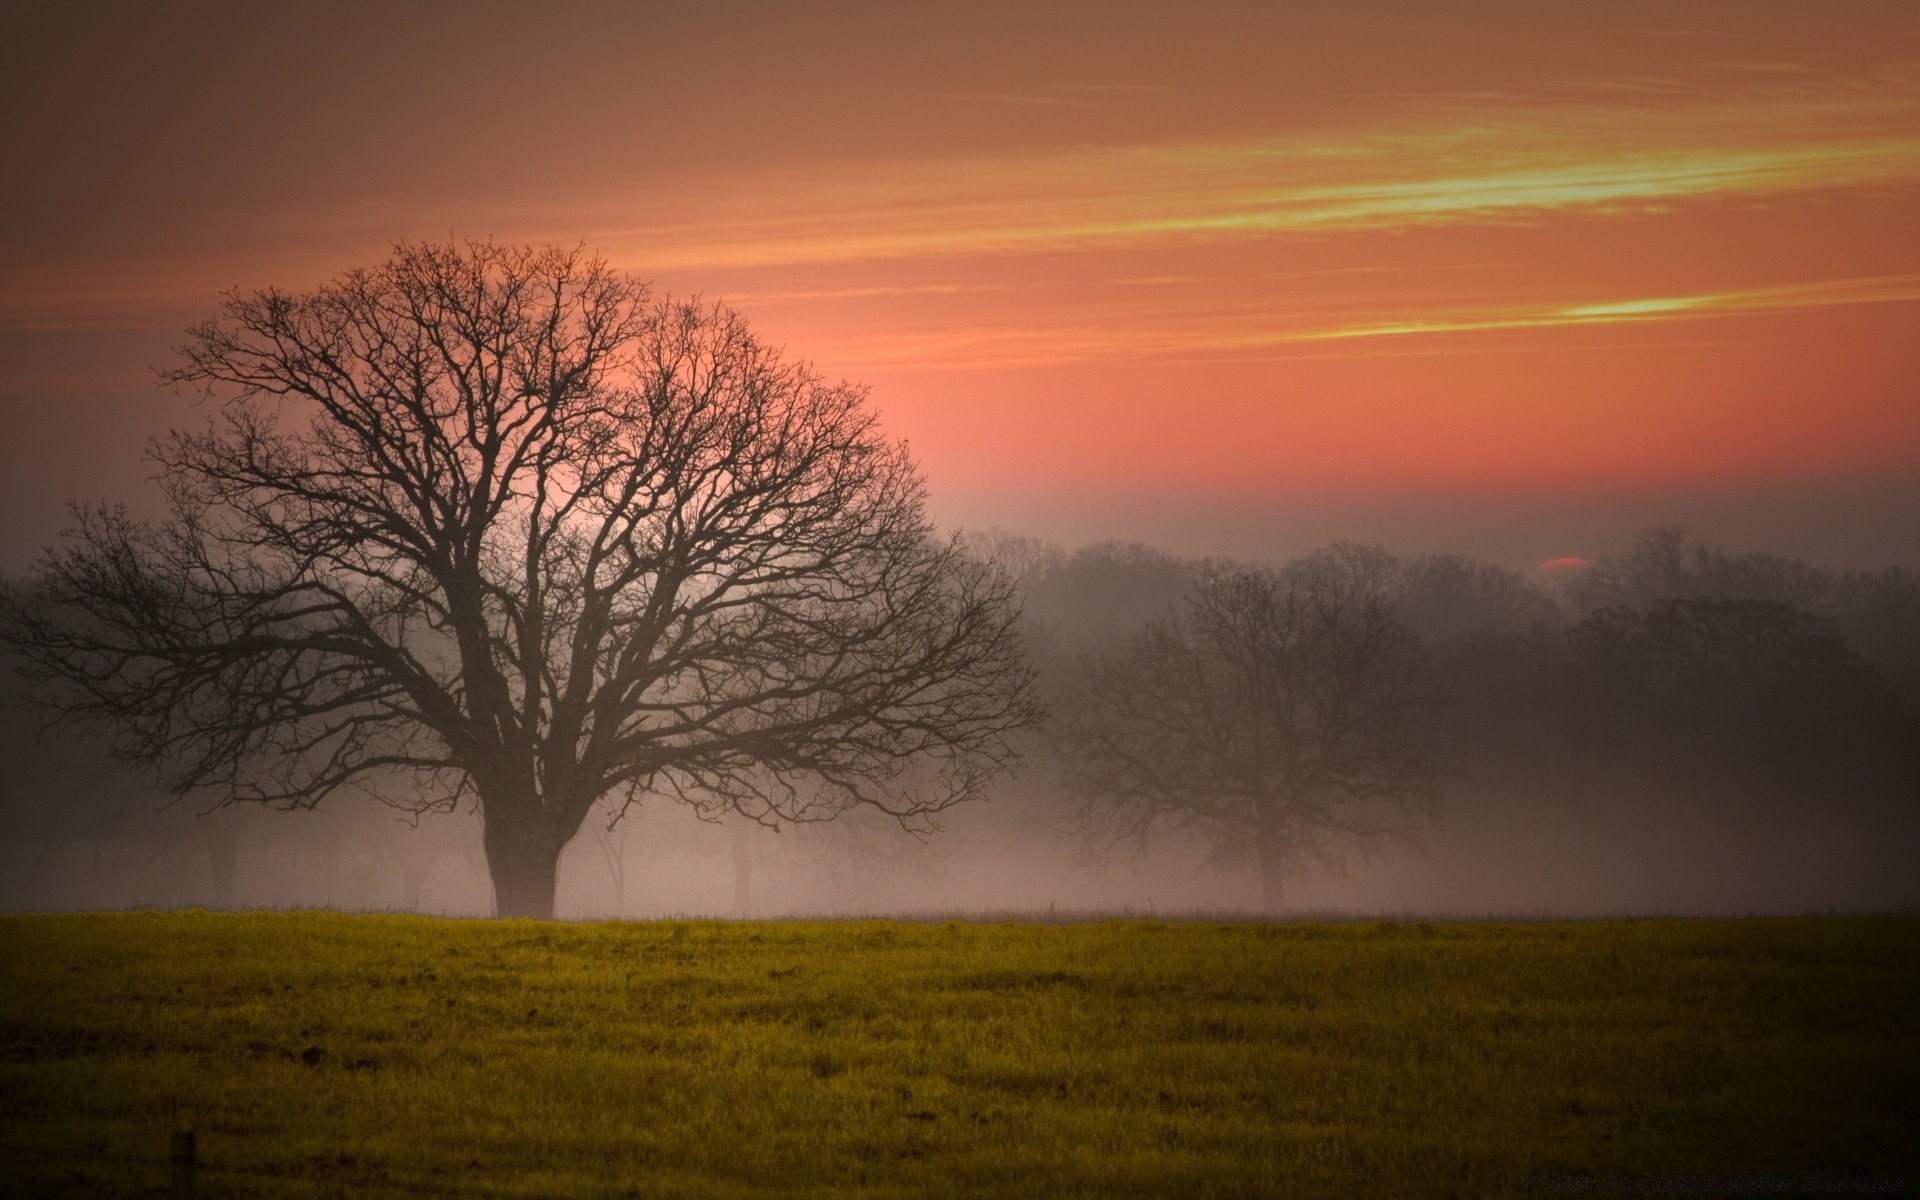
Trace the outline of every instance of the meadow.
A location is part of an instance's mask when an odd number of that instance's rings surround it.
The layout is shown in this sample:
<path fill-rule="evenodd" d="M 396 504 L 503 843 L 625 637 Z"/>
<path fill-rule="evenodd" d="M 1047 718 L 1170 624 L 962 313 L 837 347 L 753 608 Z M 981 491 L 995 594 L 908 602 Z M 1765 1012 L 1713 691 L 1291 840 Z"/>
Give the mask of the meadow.
<path fill-rule="evenodd" d="M 794 922 L 530 923 L 322 913 L 125 913 L 0 917 L 0 1176 L 9 1195 L 167 1195 L 169 1134 L 197 1132 L 200 1196 L 830 1196 L 987 1195 L 1405 1196 L 1905 1194 L 1920 1178 L 1920 917 L 1546 923 Z"/>

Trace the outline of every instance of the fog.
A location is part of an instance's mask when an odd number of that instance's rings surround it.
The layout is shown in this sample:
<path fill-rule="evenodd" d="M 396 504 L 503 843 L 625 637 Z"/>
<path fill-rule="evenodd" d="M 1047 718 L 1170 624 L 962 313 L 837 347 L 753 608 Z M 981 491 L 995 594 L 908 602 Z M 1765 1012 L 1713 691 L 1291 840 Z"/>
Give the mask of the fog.
<path fill-rule="evenodd" d="M 1758 548 L 1722 549 L 1676 529 L 1654 529 L 1575 572 L 1532 576 L 1461 557 L 1407 557 L 1372 548 L 1360 560 L 1388 569 L 1396 620 L 1415 635 L 1434 688 L 1443 746 L 1430 803 L 1358 836 L 1300 833 L 1308 853 L 1287 859 L 1283 920 L 1390 914 L 1444 917 L 1787 913 L 1911 909 L 1920 903 L 1920 813 L 1913 781 L 1920 776 L 1920 580 L 1909 563 L 1835 572 Z M 1024 634 L 1053 716 L 1025 736 L 1022 770 L 996 784 L 988 801 L 951 809 L 924 835 L 865 810 L 822 824 L 705 821 L 666 797 L 646 798 L 617 821 L 599 809 L 562 854 L 556 912 L 561 918 L 1027 915 L 1251 916 L 1262 909 L 1257 872 L 1204 830 L 1160 819 L 1135 838 L 1091 834 L 1064 732 L 1088 663 L 1125 653 L 1151 621 L 1167 622 L 1207 570 L 1237 567 L 1117 542 L 1070 549 L 997 530 L 966 541 L 1019 581 Z M 146 777 L 108 765 L 97 737 L 71 728 L 43 731 L 24 684 L 12 680 L 3 736 L 9 767 L 0 786 L 0 905 L 10 910 L 155 907 L 321 908 L 486 916 L 494 907 L 475 809 L 415 816 L 366 799 L 336 797 L 310 812 L 221 805 L 211 793 L 167 798 Z M 1683 615 L 1697 635 L 1677 668 L 1671 621 Z"/>

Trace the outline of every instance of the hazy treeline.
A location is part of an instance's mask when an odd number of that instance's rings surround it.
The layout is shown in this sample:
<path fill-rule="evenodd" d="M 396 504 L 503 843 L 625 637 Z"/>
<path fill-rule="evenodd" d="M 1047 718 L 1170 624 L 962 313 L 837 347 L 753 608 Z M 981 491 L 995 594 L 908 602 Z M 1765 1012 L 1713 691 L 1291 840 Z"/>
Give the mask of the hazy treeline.
<path fill-rule="evenodd" d="M 1707 912 L 1909 907 L 1920 898 L 1911 867 L 1920 848 L 1920 574 L 1909 568 L 1831 571 L 1774 555 L 1721 550 L 1659 528 L 1588 566 L 1537 578 L 1457 555 L 1403 557 L 1372 547 L 1338 546 L 1275 568 L 1272 579 L 1298 581 L 1316 570 L 1362 573 L 1418 659 L 1422 703 L 1433 723 L 1432 801 L 1372 825 L 1305 830 L 1288 868 L 1287 911 L 1551 912 Z M 562 860 L 561 907 L 566 915 L 1074 909 L 1253 910 L 1258 893 L 1235 839 L 1159 819 L 1126 829 L 1087 820 L 1066 728 L 1093 665 L 1122 655 L 1194 597 L 1197 581 L 1237 566 L 1118 543 L 1070 550 L 997 531 L 966 539 L 1019 582 L 1025 640 L 1055 715 L 1026 737 L 1024 770 L 984 804 L 953 812 L 931 838 L 909 836 L 876 815 L 777 830 L 734 819 L 710 825 L 664 802 L 588 829 Z M 491 902 L 473 813 L 408 819 L 371 801 L 293 813 L 213 808 L 215 797 L 171 805 L 68 733 L 36 738 L 33 714 L 16 706 L 5 713 L 6 907 L 309 904 L 483 914 Z"/>
<path fill-rule="evenodd" d="M 1330 906 L 1453 911 L 1731 911 L 1910 905 L 1919 893 L 1913 880 L 1920 770 L 1920 575 L 1907 567 L 1833 572 L 1765 553 L 1728 553 L 1663 527 L 1645 533 L 1628 550 L 1540 580 L 1456 555 L 1399 558 L 1377 548 L 1345 547 L 1348 561 L 1380 575 L 1398 616 L 1423 647 L 1447 748 L 1432 819 L 1404 823 L 1397 838 L 1377 839 L 1370 865 L 1355 863 L 1350 839 L 1332 838 L 1313 897 Z M 996 549 L 1021 571 L 1035 648 L 1056 707 L 1074 704 L 1074 659 L 1101 653 L 1178 596 L 1207 565 L 1128 546 L 1094 546 L 1073 553 L 1001 536 Z"/>

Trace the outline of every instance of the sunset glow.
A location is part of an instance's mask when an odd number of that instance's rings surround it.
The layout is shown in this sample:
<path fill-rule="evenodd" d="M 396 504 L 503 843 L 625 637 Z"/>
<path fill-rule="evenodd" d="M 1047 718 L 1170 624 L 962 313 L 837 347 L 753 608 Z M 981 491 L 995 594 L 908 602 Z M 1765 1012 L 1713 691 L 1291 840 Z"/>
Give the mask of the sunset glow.
<path fill-rule="evenodd" d="M 455 29 L 416 13 L 385 29 L 376 55 L 353 20 L 307 44 L 274 25 L 196 27 L 196 18 L 44 39 L 48 52 L 8 84 L 8 156 L 41 186 L 13 192 L 10 253 L 0 268 L 1 379 L 15 408 L 150 394 L 147 370 L 226 287 L 307 286 L 404 238 L 464 236 L 587 244 L 667 290 L 721 299 L 824 373 L 859 380 L 928 469 L 943 522 L 1017 526 L 1068 539 L 1168 531 L 1206 548 L 1244 547 L 1220 529 L 1289 528 L 1290 514 L 1496 503 L 1504 495 L 1688 520 L 1651 498 L 1854 486 L 1920 493 L 1920 17 L 1897 3 L 1795 8 L 1718 3 L 1569 13 L 1495 3 L 1469 22 L 1404 3 L 1357 7 L 1347 15 L 1141 14 L 1128 21 L 1010 8 L 858 20 L 783 10 L 744 19 L 606 15 L 586 38 L 490 10 Z M 566 79 L 558 90 L 510 83 L 447 114 L 469 68 L 491 79 Z M 359 89 L 295 107 L 280 92 L 321 93 L 336 60 L 362 63 Z M 1560 547 L 1513 533 L 1500 551 L 1528 563 Z M 1364 522 L 1350 534 L 1392 540 L 1400 525 Z M 149 398 L 143 429 L 178 417 Z"/>

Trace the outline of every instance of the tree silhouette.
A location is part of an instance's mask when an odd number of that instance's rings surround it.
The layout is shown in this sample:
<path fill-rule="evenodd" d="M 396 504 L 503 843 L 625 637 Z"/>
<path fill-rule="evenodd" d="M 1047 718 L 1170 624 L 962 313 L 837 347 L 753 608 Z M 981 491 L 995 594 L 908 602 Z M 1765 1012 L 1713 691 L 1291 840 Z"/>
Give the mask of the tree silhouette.
<path fill-rule="evenodd" d="M 1258 862 L 1264 910 L 1279 911 L 1286 872 L 1304 856 L 1329 857 L 1392 833 L 1408 815 L 1425 810 L 1434 798 L 1438 749 L 1425 655 L 1394 609 L 1392 560 L 1367 548 L 1342 546 L 1299 560 L 1283 572 L 1214 564 L 1203 569 L 1183 605 L 1150 626 L 1123 652 L 1086 657 L 1057 706 L 1080 833 L 1099 846 L 1142 841 L 1162 826 L 1191 831 L 1206 839 L 1220 864 L 1250 856 Z"/>
<path fill-rule="evenodd" d="M 551 917 L 558 856 L 596 802 L 664 795 L 713 813 L 730 806 L 757 820 L 817 821 L 865 804 L 912 825 L 973 796 L 1013 757 L 1008 736 L 1035 715 L 1007 580 L 932 533 L 917 472 L 903 447 L 881 436 L 858 388 L 827 383 L 758 342 L 731 312 L 662 298 L 581 251 L 469 244 L 399 246 L 381 266 L 349 271 L 310 294 L 230 293 L 218 317 L 194 328 L 166 380 L 226 401 L 204 432 L 175 432 L 151 447 L 171 511 L 153 524 L 105 506 L 76 509 L 77 525 L 0 607 L 0 632 L 63 713 L 111 727 L 119 755 L 158 768 L 168 787 L 290 807 L 311 806 L 343 788 L 367 789 L 398 805 L 443 807 L 476 797 L 499 914 Z"/>
<path fill-rule="evenodd" d="M 1576 614 L 1584 618 L 1607 608 L 1646 610 L 1666 600 L 1714 596 L 1775 602 L 1817 614 L 1831 608 L 1835 582 L 1828 573 L 1800 561 L 1766 553 L 1735 554 L 1692 539 L 1678 526 L 1660 526 L 1644 531 L 1625 554 L 1599 556 L 1587 570 L 1566 576 L 1560 588 Z"/>
<path fill-rule="evenodd" d="M 1594 762 L 1582 769 L 1667 778 L 1686 783 L 1697 793 L 1727 792 L 1788 807 L 1891 794 L 1910 795 L 1914 763 L 1912 723 L 1889 684 L 1849 646 L 1832 621 L 1774 601 L 1712 596 L 1667 599 L 1646 610 L 1605 608 L 1569 630 L 1568 715 Z"/>

